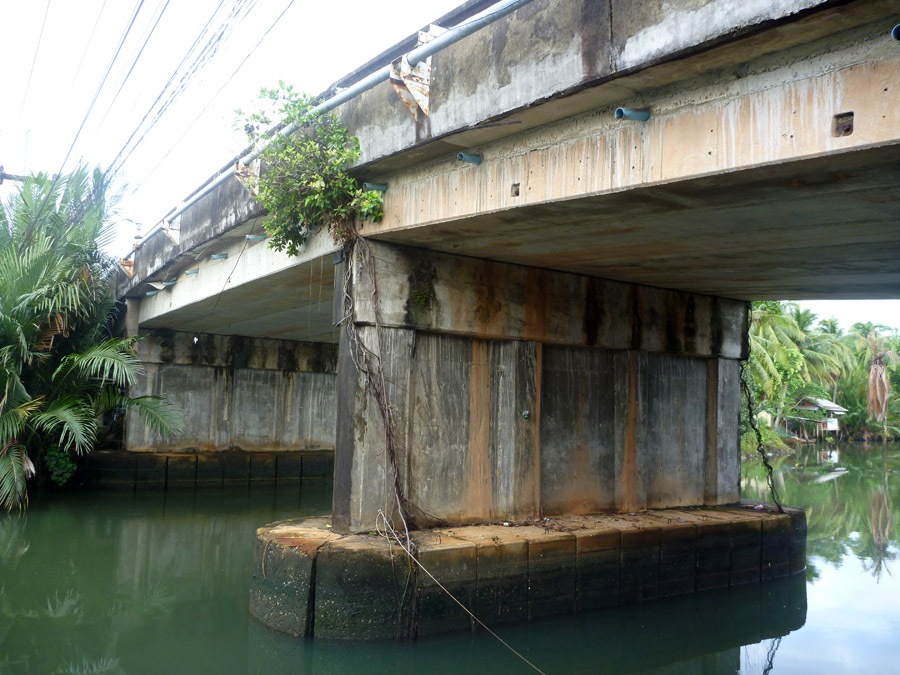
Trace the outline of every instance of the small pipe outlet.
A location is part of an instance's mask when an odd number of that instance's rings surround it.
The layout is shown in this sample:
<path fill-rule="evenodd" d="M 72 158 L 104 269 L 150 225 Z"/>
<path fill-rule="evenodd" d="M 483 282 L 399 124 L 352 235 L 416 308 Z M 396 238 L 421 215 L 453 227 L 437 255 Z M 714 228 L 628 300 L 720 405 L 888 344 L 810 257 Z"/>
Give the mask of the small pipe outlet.
<path fill-rule="evenodd" d="M 470 154 L 461 152 L 457 154 L 457 160 L 463 162 L 478 165 L 480 165 L 482 161 L 482 156 L 477 154 Z"/>
<path fill-rule="evenodd" d="M 651 115 L 650 110 L 646 109 L 635 109 L 619 107 L 615 110 L 614 114 L 615 118 L 620 120 L 645 121 L 649 120 Z"/>
<path fill-rule="evenodd" d="M 896 24 L 898 25 L 895 25 L 891 32 L 891 37 L 896 41 L 900 41 L 900 24 Z"/>
<path fill-rule="evenodd" d="M 382 193 L 386 192 L 388 188 L 388 185 L 384 183 L 372 183 L 364 182 L 362 185 L 364 191 L 374 191 Z"/>

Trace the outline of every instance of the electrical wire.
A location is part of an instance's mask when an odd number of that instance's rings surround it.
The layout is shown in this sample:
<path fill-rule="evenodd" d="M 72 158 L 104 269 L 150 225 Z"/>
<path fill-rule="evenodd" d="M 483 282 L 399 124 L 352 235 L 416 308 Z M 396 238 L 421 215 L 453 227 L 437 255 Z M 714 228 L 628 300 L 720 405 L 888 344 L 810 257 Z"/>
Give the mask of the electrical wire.
<path fill-rule="evenodd" d="M 27 82 L 25 92 L 23 96 L 16 126 L 18 127 L 21 120 L 29 93 L 32 80 L 43 36 L 50 5 L 50 0 L 47 0 L 47 6 L 46 6 L 33 58 L 32 63 Z"/>
<path fill-rule="evenodd" d="M 104 86 L 125 42 L 133 27 L 145 0 L 139 0 L 126 29 L 123 34 L 112 58 L 100 82 L 76 132 L 75 136 L 67 151 L 59 170 L 54 177 L 46 194 L 40 206 L 35 213 L 34 220 L 35 224 L 42 217 L 44 209 L 58 182 L 82 131 L 86 124 L 100 93 Z"/>
<path fill-rule="evenodd" d="M 117 101 L 122 91 L 143 53 L 146 47 L 170 3 L 170 0 L 166 0 L 158 14 L 152 26 L 146 36 L 130 66 L 128 71 L 125 75 L 99 123 L 97 127 L 102 127 L 110 112 Z"/>
<path fill-rule="evenodd" d="M 285 7 L 259 39 L 252 49 L 249 51 L 228 78 L 208 100 L 206 104 L 175 142 L 171 144 L 169 149 L 163 156 L 139 182 L 142 183 L 149 179 L 155 173 L 174 150 L 188 134 L 194 126 L 202 117 L 210 107 L 213 102 L 232 81 L 249 59 L 256 51 L 274 28 L 280 21 L 293 4 L 295 0 L 289 0 Z"/>
<path fill-rule="evenodd" d="M 66 109 L 69 100 L 71 96 L 72 91 L 80 73 L 87 53 L 93 42 L 94 35 L 98 26 L 106 6 L 108 0 L 104 0 L 87 40 L 74 75 L 70 82 L 69 88 L 65 96 L 62 108 Z"/>
<path fill-rule="evenodd" d="M 230 33 L 229 28 L 244 19 L 256 3 L 245 0 L 236 4 L 220 24 L 206 37 L 213 20 L 223 5 L 223 0 L 213 14 L 155 100 L 115 157 L 108 170 L 113 174 L 118 172 L 123 165 L 173 103 L 178 95 L 183 92 L 192 78 L 209 63 Z M 197 52 L 186 71 L 180 74 L 182 68 L 194 52 Z M 197 47 L 205 37 L 206 41 L 198 52 Z"/>

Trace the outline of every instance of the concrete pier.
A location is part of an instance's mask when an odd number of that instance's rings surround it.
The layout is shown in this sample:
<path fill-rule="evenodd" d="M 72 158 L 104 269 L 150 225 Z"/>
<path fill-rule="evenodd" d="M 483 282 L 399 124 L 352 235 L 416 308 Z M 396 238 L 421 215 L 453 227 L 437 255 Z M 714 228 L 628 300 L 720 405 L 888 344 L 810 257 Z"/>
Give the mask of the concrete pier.
<path fill-rule="evenodd" d="M 366 379 L 354 366 L 353 351 L 365 347 L 378 355 L 394 426 L 398 473 L 414 526 L 524 520 L 556 515 L 734 503 L 739 499 L 739 359 L 746 356 L 747 309 L 742 302 L 371 242 L 356 249 L 351 291 L 358 344 L 352 344 L 345 328 L 338 358 L 338 420 L 335 461 L 334 528 L 343 533 L 372 530 L 380 510 L 393 519 L 396 505 L 383 416 Z"/>
<path fill-rule="evenodd" d="M 250 608 L 251 614 L 268 627 L 297 636 L 340 639 L 400 639 L 475 628 L 473 618 L 450 597 L 450 593 L 486 625 L 526 620 L 786 577 L 806 570 L 806 518 L 802 509 L 787 508 L 782 515 L 770 506 L 746 502 L 737 505 L 656 510 L 618 514 L 548 517 L 535 521 L 441 528 L 412 532 L 420 565 L 412 561 L 400 547 L 374 532 L 349 535 L 335 533 L 327 517 L 283 522 L 258 529 Z"/>

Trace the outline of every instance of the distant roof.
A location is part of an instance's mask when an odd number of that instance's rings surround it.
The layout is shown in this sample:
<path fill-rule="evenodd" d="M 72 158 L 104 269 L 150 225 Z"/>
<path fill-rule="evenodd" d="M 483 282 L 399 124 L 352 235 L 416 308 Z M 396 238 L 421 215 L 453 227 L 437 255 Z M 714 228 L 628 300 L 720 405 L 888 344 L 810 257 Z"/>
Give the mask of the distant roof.
<path fill-rule="evenodd" d="M 846 414 L 848 410 L 837 404 L 829 400 L 812 397 L 803 397 L 795 407 L 802 410 L 809 410 L 820 409 L 831 413 L 835 415 L 841 415 Z"/>

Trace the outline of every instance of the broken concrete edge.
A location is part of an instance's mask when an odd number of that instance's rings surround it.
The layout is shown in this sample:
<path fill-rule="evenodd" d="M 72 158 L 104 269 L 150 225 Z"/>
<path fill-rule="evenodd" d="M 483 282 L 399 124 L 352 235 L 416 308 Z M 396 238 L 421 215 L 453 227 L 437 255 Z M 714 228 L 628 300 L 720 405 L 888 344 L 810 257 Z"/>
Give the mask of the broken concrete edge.
<path fill-rule="evenodd" d="M 332 531 L 329 517 L 283 521 L 258 528 L 249 612 L 265 626 L 296 636 L 335 639 L 407 639 L 511 621 L 520 621 L 786 577 L 802 573 L 806 566 L 806 521 L 803 509 L 787 507 L 781 514 L 772 505 L 744 502 L 720 507 L 690 507 L 641 512 L 554 517 L 531 522 L 445 527 L 411 532 L 419 564 L 414 563 L 400 545 L 374 532 L 341 535 Z"/>

